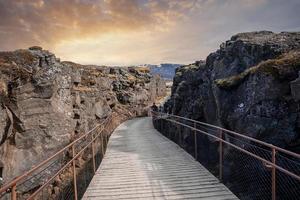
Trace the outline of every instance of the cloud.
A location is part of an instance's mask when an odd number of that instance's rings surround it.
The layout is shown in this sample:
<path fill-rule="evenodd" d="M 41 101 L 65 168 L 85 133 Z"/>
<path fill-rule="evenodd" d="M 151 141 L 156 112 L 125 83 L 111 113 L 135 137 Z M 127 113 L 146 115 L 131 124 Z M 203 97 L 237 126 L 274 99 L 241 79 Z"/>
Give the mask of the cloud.
<path fill-rule="evenodd" d="M 17 48 L 26 48 L 33 45 L 39 45 L 51 50 L 64 60 L 72 60 L 83 63 L 120 65 L 149 63 L 172 62 L 186 63 L 205 58 L 209 52 L 214 51 L 221 42 L 238 32 L 261 30 L 284 31 L 300 31 L 299 13 L 300 5 L 299 0 L 287 0 L 283 2 L 279 0 L 63 0 L 0 0 L 0 50 L 13 50 Z"/>
<path fill-rule="evenodd" d="M 186 8 L 182 7 L 186 5 L 180 1 L 160 1 L 159 3 L 154 1 L 148 1 L 132 0 L 63 0 L 13 0 L 9 1 L 5 0 L 0 0 L 0 16 L 2 20 L 0 22 L 0 37 L 1 49 L 8 49 L 12 48 L 11 43 L 13 40 L 13 46 L 20 47 L 35 43 L 43 45 L 55 44 L 66 39 L 79 38 L 83 38 L 109 32 L 123 31 L 123 32 L 142 29 L 154 29 L 159 28 L 165 24 L 171 24 L 171 21 L 182 16 L 181 11 Z"/>

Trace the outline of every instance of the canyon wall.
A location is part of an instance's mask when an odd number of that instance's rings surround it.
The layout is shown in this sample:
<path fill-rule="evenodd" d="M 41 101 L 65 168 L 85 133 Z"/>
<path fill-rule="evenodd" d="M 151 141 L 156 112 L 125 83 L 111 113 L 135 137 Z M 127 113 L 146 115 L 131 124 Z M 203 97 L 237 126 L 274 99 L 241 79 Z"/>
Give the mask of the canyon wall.
<path fill-rule="evenodd" d="M 221 45 L 219 50 L 209 55 L 205 61 L 199 61 L 193 64 L 178 68 L 174 80 L 171 97 L 164 108 L 167 112 L 205 122 L 227 128 L 276 145 L 285 148 L 299 152 L 300 126 L 299 96 L 300 92 L 298 77 L 300 61 L 300 39 L 300 33 L 281 33 L 277 34 L 270 32 L 262 31 L 264 32 L 241 33 L 236 35 Z"/>
<path fill-rule="evenodd" d="M 218 50 L 207 57 L 205 61 L 200 61 L 178 68 L 174 77 L 171 97 L 165 104 L 163 108 L 164 112 L 182 116 L 222 127 L 275 145 L 296 152 L 300 154 L 300 33 L 274 33 L 266 31 L 259 32 L 243 33 L 235 35 L 229 40 L 222 44 Z M 271 172 L 264 163 L 229 146 L 224 144 L 223 167 L 223 181 L 235 194 L 244 199 L 270 199 Z M 197 144 L 198 160 L 215 175 L 219 177 L 219 142 L 199 132 L 197 136 Z M 195 151 L 194 138 L 194 133 L 188 129 L 177 126 L 163 120 L 157 120 L 154 124 L 165 136 L 169 137 L 193 155 Z M 277 172 L 277 199 L 295 199 L 300 192 L 299 183 L 283 173 Z M 233 136 L 226 135 L 224 139 L 264 158 L 270 160 L 272 151 L 256 144 L 243 141 Z M 300 169 L 299 160 L 293 159 L 281 153 L 277 153 L 276 161 L 281 166 L 297 174 Z M 203 129 L 213 135 L 220 134 L 209 129 Z"/>
<path fill-rule="evenodd" d="M 124 68 L 87 65 L 82 65 L 70 62 L 61 62 L 54 54 L 39 47 L 32 47 L 25 50 L 18 50 L 11 52 L 0 52 L 0 170 L 4 183 L 21 174 L 57 151 L 75 138 L 92 128 L 109 116 L 113 116 L 113 127 L 116 127 L 119 123 L 132 117 L 146 115 L 148 106 L 158 97 L 164 95 L 165 85 L 163 80 L 158 77 L 154 77 L 147 71 L 136 68 Z"/>

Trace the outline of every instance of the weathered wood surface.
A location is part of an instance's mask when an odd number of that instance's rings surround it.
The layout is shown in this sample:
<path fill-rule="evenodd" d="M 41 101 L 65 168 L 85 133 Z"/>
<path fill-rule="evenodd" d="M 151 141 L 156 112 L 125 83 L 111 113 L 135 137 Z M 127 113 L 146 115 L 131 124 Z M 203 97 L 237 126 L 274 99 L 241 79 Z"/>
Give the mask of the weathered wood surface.
<path fill-rule="evenodd" d="M 131 120 L 125 122 L 118 127 L 111 136 L 106 154 L 100 166 L 92 180 L 83 198 L 84 200 L 93 199 L 101 199 L 105 200 L 118 199 L 206 199 L 213 200 L 238 199 L 232 193 L 201 165 L 182 149 L 177 145 L 166 138 L 154 129 L 150 118 L 138 118 Z"/>

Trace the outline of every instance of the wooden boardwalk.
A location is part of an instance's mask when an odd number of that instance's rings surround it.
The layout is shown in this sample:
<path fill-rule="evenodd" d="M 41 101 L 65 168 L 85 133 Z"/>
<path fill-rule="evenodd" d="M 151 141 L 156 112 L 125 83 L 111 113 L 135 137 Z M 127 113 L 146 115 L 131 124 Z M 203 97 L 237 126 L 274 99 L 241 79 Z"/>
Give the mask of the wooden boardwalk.
<path fill-rule="evenodd" d="M 124 122 L 115 130 L 110 139 L 107 151 L 101 164 L 84 195 L 83 199 L 87 200 L 92 199 L 106 200 L 123 199 L 206 199 L 211 200 L 238 199 L 234 195 L 209 172 L 176 144 L 167 139 L 154 129 L 150 118 L 138 118 Z"/>

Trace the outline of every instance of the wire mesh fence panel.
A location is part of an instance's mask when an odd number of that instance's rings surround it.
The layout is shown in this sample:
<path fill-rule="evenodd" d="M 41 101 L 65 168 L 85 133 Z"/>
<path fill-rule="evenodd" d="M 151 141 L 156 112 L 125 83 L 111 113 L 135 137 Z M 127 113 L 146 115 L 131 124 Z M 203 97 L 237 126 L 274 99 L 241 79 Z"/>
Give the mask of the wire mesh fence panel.
<path fill-rule="evenodd" d="M 95 154 L 95 159 L 96 169 L 99 167 L 102 160 L 103 159 L 101 153 L 99 152 Z"/>
<path fill-rule="evenodd" d="M 225 144 L 224 147 L 225 150 L 223 162 L 223 183 L 235 194 L 240 198 L 246 200 L 267 199 L 271 199 L 272 195 L 271 191 L 272 181 L 271 174 L 271 170 L 265 166 L 263 162 L 247 154 L 246 154 L 235 148 Z M 243 147 L 246 149 L 248 147 Z"/>
<path fill-rule="evenodd" d="M 276 193 L 277 199 L 281 199 L 298 200 L 300 197 L 300 181 L 278 170 L 276 170 Z M 280 152 L 276 152 L 276 164 L 291 172 L 295 173 L 293 174 L 299 175 L 300 173 L 300 159 L 293 158 L 293 159 L 288 157 L 288 156 Z"/>
<path fill-rule="evenodd" d="M 70 200 L 74 199 L 75 195 L 74 197 L 74 187 L 72 181 L 61 193 L 58 198 L 58 200 Z"/>
<path fill-rule="evenodd" d="M 218 177 L 219 175 L 219 143 L 216 139 L 211 137 L 207 135 L 196 132 L 197 136 L 196 138 L 197 140 L 197 160 L 207 169 L 215 176 Z M 210 134 L 215 135 L 216 135 L 215 130 L 213 129 L 203 129 L 205 128 L 199 125 L 194 126 L 199 130 L 204 131 Z"/>
<path fill-rule="evenodd" d="M 173 124 L 171 124 L 170 134 L 170 138 L 173 142 L 177 143 L 178 141 L 178 136 L 177 127 Z"/>
<path fill-rule="evenodd" d="M 93 167 L 92 159 L 89 160 L 89 161 L 85 163 L 85 165 L 81 168 L 83 169 L 79 171 L 77 177 L 77 187 L 78 199 L 81 199 L 83 196 L 89 184 L 92 179 L 94 174 Z"/>
<path fill-rule="evenodd" d="M 217 177 L 219 174 L 219 155 L 218 151 L 219 143 L 215 141 L 212 140 L 206 136 L 202 136 L 198 137 L 199 142 L 198 143 L 198 161 L 215 176 Z M 209 148 L 205 148 L 206 146 L 207 144 Z"/>
<path fill-rule="evenodd" d="M 101 134 L 95 141 L 95 163 L 96 169 L 99 167 L 101 162 L 103 158 L 104 152 L 103 153 L 104 149 L 104 146 L 102 141 L 104 141 L 100 138 L 102 138 Z"/>
<path fill-rule="evenodd" d="M 32 191 L 28 191 L 24 194 L 20 194 L 20 196 L 18 196 L 18 199 L 26 199 L 30 197 L 34 197 L 35 199 L 46 200 L 68 199 L 72 199 L 73 189 L 71 186 L 72 184 L 72 173 L 71 166 L 69 166 L 64 169 L 61 174 L 58 175 L 49 179 L 41 184 L 42 185 L 38 187 L 33 189 Z"/>
<path fill-rule="evenodd" d="M 36 166 L 21 176 L 7 184 L 2 188 L 0 188 L 1 192 L 0 197 L 2 199 L 29 199 L 27 198 L 56 200 L 63 199 L 74 199 L 76 192 L 78 199 L 82 197 L 92 178 L 96 169 L 100 165 L 102 158 L 103 160 L 104 149 L 107 148 L 107 143 L 111 129 L 107 129 L 110 131 L 104 131 L 105 127 L 111 119 L 110 117 L 104 120 L 104 123 L 100 124 L 88 132 L 82 135 L 53 155 Z M 75 179 L 78 184 L 73 184 Z"/>
<path fill-rule="evenodd" d="M 230 190 L 240 198 L 246 200 L 275 199 L 282 200 L 289 199 L 293 200 L 300 199 L 300 183 L 299 179 L 300 171 L 300 160 L 299 155 L 281 149 L 274 146 L 228 130 L 219 127 L 172 115 L 166 114 L 161 114 L 158 118 L 154 120 L 154 125 L 156 129 L 176 143 L 192 155 L 206 168 L 214 175 L 220 179 Z M 278 167 L 283 168 L 287 172 L 282 172 Z M 291 173 L 295 175 L 287 174 Z"/>
<path fill-rule="evenodd" d="M 25 192 L 31 189 L 34 184 L 37 184 L 35 185 L 39 186 L 39 184 L 50 178 L 52 174 L 56 173 L 64 164 L 68 162 L 68 158 L 69 159 L 67 155 L 63 155 L 53 161 L 49 162 L 45 167 L 38 171 L 28 178 L 18 185 L 18 187 L 17 187 L 19 192 Z"/>
<path fill-rule="evenodd" d="M 61 156 L 48 163 L 42 168 L 34 173 L 22 182 L 18 184 L 17 189 L 16 187 L 17 193 L 17 198 L 20 199 L 26 199 L 37 190 L 45 183 L 52 178 L 53 174 L 54 174 L 58 173 L 63 166 L 71 159 L 69 156 L 67 151 L 65 151 Z M 54 179 L 48 183 L 48 186 L 41 190 L 41 195 L 40 199 L 51 199 L 53 195 L 57 197 L 57 194 L 54 192 L 58 192 L 55 186 L 61 184 L 61 181 L 57 181 L 60 179 Z"/>

